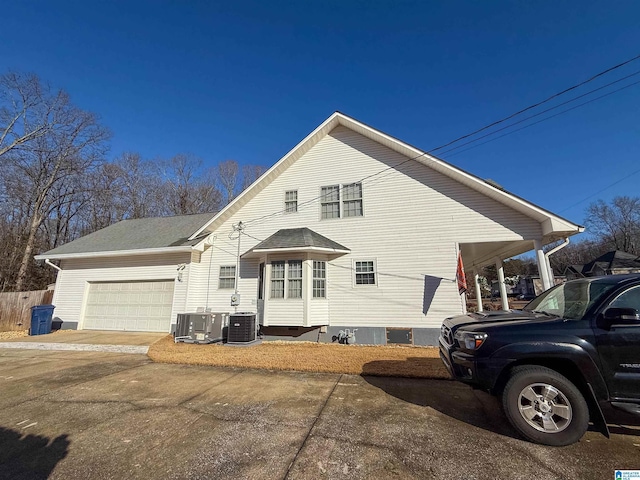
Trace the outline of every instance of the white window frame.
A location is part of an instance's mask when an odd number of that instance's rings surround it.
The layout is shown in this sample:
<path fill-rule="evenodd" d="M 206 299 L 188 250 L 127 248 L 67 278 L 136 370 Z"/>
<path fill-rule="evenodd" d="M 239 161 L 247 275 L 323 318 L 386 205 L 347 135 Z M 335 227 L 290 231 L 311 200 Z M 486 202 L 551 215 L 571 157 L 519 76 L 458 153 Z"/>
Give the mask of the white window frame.
<path fill-rule="evenodd" d="M 220 265 L 218 283 L 218 289 L 222 289 L 226 290 L 235 289 L 236 274 L 235 269 L 236 271 L 236 265 Z M 222 282 L 223 280 L 227 281 L 232 280 L 232 286 L 222 286 Z M 232 272 L 232 274 L 227 274 L 223 275 L 223 269 L 232 269 L 228 271 Z"/>
<path fill-rule="evenodd" d="M 376 259 L 366 258 L 362 259 L 354 259 L 352 264 L 353 276 L 353 285 L 358 288 L 377 287 L 379 282 L 378 278 L 378 274 L 377 263 Z M 374 283 L 357 283 L 357 274 L 368 274 L 372 273 L 374 277 Z M 357 263 L 366 263 L 371 263 L 373 268 L 373 272 L 357 272 Z"/>
<path fill-rule="evenodd" d="M 284 202 L 285 207 L 283 212 L 286 214 L 292 214 L 298 212 L 298 189 L 290 190 L 285 191 Z M 291 198 L 291 193 L 294 198 Z"/>
<path fill-rule="evenodd" d="M 270 261 L 270 265 L 269 292 L 269 300 L 302 300 L 304 296 L 304 260 L 293 258 L 292 259 L 282 260 L 274 260 Z M 292 278 L 290 276 L 290 263 L 300 263 L 300 276 Z M 300 296 L 291 296 L 291 281 L 299 281 L 301 286 L 300 291 Z M 283 277 L 273 278 L 274 269 L 273 266 L 276 264 L 283 264 L 284 266 Z M 282 296 L 273 296 L 274 291 L 273 287 L 276 282 L 283 287 L 278 287 L 278 292 L 282 289 Z"/>
<path fill-rule="evenodd" d="M 323 260 L 312 259 L 312 299 L 327 299 L 327 261 Z M 323 276 L 316 276 L 316 263 L 321 263 L 322 267 L 321 271 L 323 274 Z M 316 292 L 322 290 L 322 295 L 316 295 Z M 316 285 L 322 285 L 317 287 Z"/>
<path fill-rule="evenodd" d="M 331 220 L 347 218 L 355 218 L 364 217 L 364 191 L 362 182 L 353 182 L 349 183 L 324 185 L 320 187 L 320 207 L 319 216 L 320 220 Z M 345 205 L 354 202 L 359 202 L 360 206 L 360 215 L 345 215 L 346 210 Z M 323 207 L 331 204 L 336 204 L 338 207 L 338 215 L 333 217 L 325 217 L 323 214 Z M 358 185 L 360 189 L 360 197 L 346 198 L 346 190 L 347 188 Z M 337 188 L 337 199 L 329 201 L 325 199 L 326 193 L 323 193 L 323 189 L 327 188 Z"/>

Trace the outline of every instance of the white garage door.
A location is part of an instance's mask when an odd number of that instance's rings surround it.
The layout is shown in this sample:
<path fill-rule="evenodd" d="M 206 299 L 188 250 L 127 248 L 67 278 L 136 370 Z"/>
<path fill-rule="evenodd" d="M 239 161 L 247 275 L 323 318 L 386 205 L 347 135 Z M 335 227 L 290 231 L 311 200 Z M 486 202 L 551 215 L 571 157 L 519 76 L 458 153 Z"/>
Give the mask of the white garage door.
<path fill-rule="evenodd" d="M 83 328 L 88 329 L 162 332 L 169 332 L 170 328 L 174 285 L 174 281 L 140 281 L 138 282 L 104 282 L 90 284 L 85 310 Z"/>

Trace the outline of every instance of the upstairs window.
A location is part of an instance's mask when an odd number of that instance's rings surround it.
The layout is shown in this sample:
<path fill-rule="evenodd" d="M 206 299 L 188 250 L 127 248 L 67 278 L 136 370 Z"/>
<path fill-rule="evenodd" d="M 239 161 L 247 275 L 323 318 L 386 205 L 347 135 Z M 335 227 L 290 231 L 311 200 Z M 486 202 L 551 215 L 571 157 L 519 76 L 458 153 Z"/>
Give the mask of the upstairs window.
<path fill-rule="evenodd" d="M 368 260 L 366 261 L 355 261 L 354 269 L 355 271 L 355 285 L 376 285 L 376 266 L 374 260 Z"/>
<path fill-rule="evenodd" d="M 348 217 L 363 216 L 362 199 L 362 186 L 361 182 L 343 186 L 343 216 Z"/>
<path fill-rule="evenodd" d="M 220 266 L 219 279 L 219 289 L 235 289 L 235 280 L 236 266 Z"/>
<path fill-rule="evenodd" d="M 285 213 L 296 213 L 298 204 L 298 194 L 297 190 L 291 190 L 285 192 Z"/>
<path fill-rule="evenodd" d="M 322 187 L 321 190 L 321 219 L 340 218 L 340 186 L 337 185 Z"/>

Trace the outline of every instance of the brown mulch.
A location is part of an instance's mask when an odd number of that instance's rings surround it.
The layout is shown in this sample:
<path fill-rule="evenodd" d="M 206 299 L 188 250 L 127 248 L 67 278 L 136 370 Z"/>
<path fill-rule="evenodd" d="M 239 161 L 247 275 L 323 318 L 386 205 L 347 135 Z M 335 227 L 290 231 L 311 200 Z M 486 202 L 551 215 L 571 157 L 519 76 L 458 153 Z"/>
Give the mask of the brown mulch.
<path fill-rule="evenodd" d="M 353 374 L 360 375 L 446 379 L 451 378 L 440 359 L 437 347 L 347 345 L 306 342 L 294 342 L 276 341 L 241 347 L 216 344 L 203 345 L 182 343 L 175 343 L 170 335 L 156 342 L 149 348 L 148 355 L 155 362 L 166 363 L 261 369 L 270 370 Z"/>
<path fill-rule="evenodd" d="M 21 330 L 17 331 L 10 331 L 0 332 L 0 341 L 18 338 L 27 336 L 29 331 L 30 330 Z"/>

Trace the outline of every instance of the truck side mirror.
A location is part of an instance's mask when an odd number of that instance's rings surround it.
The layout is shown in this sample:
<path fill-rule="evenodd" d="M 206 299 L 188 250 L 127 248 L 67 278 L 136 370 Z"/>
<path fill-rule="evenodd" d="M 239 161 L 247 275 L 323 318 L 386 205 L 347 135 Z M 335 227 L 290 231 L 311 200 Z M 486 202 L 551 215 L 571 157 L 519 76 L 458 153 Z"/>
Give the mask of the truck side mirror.
<path fill-rule="evenodd" d="M 614 326 L 631 326 L 635 325 L 640 326 L 640 315 L 636 309 L 632 308 L 621 308 L 613 307 L 605 310 L 600 316 L 598 323 L 599 328 L 608 329 Z"/>

